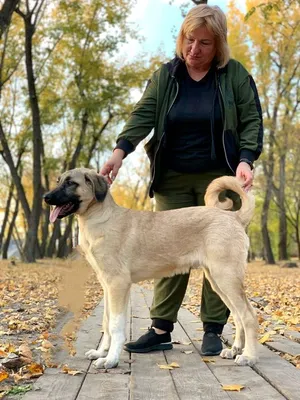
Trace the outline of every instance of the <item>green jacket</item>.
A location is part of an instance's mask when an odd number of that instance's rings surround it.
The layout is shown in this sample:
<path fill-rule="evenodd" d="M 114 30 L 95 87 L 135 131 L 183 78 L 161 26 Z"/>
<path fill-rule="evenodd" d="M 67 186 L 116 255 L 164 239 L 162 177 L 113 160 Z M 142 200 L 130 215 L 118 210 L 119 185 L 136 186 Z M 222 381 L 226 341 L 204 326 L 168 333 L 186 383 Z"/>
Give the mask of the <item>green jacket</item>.
<path fill-rule="evenodd" d="M 262 113 L 257 91 L 254 81 L 245 68 L 238 62 L 232 59 L 223 69 L 216 69 L 216 83 L 223 116 L 223 132 L 222 141 L 226 160 L 229 167 L 234 175 L 240 159 L 245 159 L 252 163 L 258 158 L 262 150 L 263 131 L 262 118 Z M 150 161 L 151 171 L 150 194 L 151 198 L 161 176 L 162 150 L 166 134 L 165 131 L 166 117 L 175 100 L 179 90 L 179 85 L 176 77 L 176 73 L 183 62 L 180 58 L 176 58 L 168 63 L 162 65 L 152 76 L 141 99 L 134 108 L 123 130 L 117 138 L 117 148 L 123 149 L 126 155 L 133 151 L 140 142 L 154 129 L 153 135 L 150 140 L 146 143 L 145 148 Z"/>

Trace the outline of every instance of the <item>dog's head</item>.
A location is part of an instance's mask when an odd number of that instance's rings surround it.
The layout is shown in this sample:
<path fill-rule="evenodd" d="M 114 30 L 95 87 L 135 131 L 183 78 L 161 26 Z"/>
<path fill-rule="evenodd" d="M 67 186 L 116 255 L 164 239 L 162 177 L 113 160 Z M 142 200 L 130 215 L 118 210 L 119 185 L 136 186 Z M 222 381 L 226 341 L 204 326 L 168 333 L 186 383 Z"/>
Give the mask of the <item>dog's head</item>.
<path fill-rule="evenodd" d="M 97 174 L 96 171 L 84 168 L 77 168 L 66 172 L 58 179 L 58 186 L 53 190 L 45 194 L 44 197 L 45 202 L 49 205 L 55 206 L 50 215 L 50 222 L 54 222 L 58 218 L 60 219 L 65 217 L 74 213 L 83 214 L 92 202 L 92 201 L 103 202 L 106 196 L 108 189 L 108 185 L 104 177 Z"/>

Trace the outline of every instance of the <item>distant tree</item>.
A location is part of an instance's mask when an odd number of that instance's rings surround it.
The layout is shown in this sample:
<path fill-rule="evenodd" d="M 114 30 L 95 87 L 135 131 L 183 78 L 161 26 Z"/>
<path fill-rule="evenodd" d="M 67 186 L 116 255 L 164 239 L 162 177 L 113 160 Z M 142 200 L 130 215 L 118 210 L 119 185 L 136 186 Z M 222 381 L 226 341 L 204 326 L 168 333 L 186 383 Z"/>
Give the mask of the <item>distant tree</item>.
<path fill-rule="evenodd" d="M 131 89 L 143 88 L 152 70 L 158 65 L 159 59 L 147 60 L 140 58 L 130 63 L 120 59 L 119 54 L 122 45 L 135 34 L 128 23 L 133 0 L 110 0 L 105 2 L 98 0 L 60 0 L 52 4 L 43 0 L 28 1 L 20 0 L 1 43 L 0 72 L 0 152 L 5 163 L 5 170 L 9 170 L 20 205 L 18 212 L 24 215 L 24 222 L 27 235 L 24 253 L 26 260 L 31 262 L 40 256 L 65 256 L 70 249 L 71 244 L 72 218 L 56 222 L 53 227 L 49 225 L 49 207 L 43 207 L 42 194 L 50 188 L 50 183 L 64 170 L 78 166 L 91 167 L 97 165 L 96 158 L 112 145 L 112 140 L 119 125 L 132 109 L 133 101 L 130 94 Z M 25 145 L 20 162 L 22 167 L 19 171 L 17 165 L 18 153 Z"/>
<path fill-rule="evenodd" d="M 19 2 L 19 0 L 5 0 L 0 11 L 0 41 L 1 39 L 3 34 L 9 26 L 13 12 L 14 12 Z"/>

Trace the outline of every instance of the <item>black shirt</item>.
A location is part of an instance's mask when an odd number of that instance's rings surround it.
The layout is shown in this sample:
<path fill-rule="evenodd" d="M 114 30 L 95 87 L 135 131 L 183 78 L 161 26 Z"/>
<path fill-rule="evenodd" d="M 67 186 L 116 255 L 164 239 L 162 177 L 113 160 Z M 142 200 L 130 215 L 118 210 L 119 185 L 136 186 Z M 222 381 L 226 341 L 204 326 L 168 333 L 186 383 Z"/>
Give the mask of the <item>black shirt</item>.
<path fill-rule="evenodd" d="M 217 90 L 215 69 L 213 66 L 200 81 L 196 81 L 191 78 L 184 63 L 178 75 L 179 92 L 175 101 L 167 116 L 166 125 L 166 149 L 167 167 L 179 172 L 196 173 L 226 167 L 225 157 L 222 142 L 222 132 L 223 128 L 222 115 Z"/>

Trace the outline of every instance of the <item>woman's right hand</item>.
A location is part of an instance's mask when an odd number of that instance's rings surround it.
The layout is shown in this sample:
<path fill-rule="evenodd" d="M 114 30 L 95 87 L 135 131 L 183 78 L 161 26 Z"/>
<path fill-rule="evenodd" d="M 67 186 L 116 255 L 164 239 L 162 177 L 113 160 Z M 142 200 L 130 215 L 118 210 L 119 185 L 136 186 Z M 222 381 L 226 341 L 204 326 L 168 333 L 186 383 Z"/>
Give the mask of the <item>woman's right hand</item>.
<path fill-rule="evenodd" d="M 119 170 L 122 165 L 122 161 L 125 155 L 125 152 L 121 149 L 115 149 L 112 155 L 108 161 L 104 164 L 100 171 L 100 174 L 106 177 L 110 185 L 111 184 L 112 184 L 117 175 Z"/>

